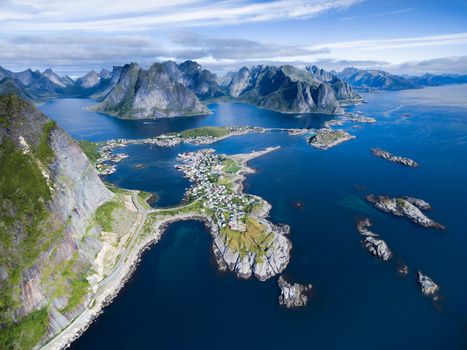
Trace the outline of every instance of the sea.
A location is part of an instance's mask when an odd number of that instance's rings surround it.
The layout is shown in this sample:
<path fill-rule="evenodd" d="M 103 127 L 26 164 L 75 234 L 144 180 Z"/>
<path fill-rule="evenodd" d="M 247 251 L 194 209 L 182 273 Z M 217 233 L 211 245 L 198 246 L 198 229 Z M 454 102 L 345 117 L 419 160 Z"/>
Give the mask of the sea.
<path fill-rule="evenodd" d="M 367 103 L 346 109 L 377 119 L 373 124 L 348 123 L 340 127 L 357 137 L 327 151 L 310 147 L 303 136 L 292 136 L 280 131 L 231 137 L 210 145 L 179 145 L 172 147 L 133 145 L 116 151 L 128 153 L 130 157 L 117 165 L 117 172 L 102 179 L 125 188 L 142 190 L 158 194 L 154 207 L 169 207 L 179 204 L 189 183 L 175 167 L 177 153 L 205 148 L 228 154 L 244 153 L 280 145 L 278 150 L 253 160 L 248 164 L 257 171 L 246 177 L 244 191 L 262 197 L 272 205 L 270 221 L 290 225 L 291 259 L 283 274 L 289 281 L 314 285 L 307 308 L 292 311 L 279 306 L 277 276 L 265 282 L 239 279 L 232 273 L 218 272 L 212 252 L 212 240 L 207 227 L 202 222 L 190 221 L 170 224 L 159 243 L 145 252 L 136 271 L 117 297 L 80 338 L 72 344 L 71 349 L 347 349 L 467 349 L 467 84 L 411 90 L 362 94 Z M 277 128 L 318 128 L 336 116 L 320 114 L 283 114 L 240 103 L 210 104 L 211 116 L 183 117 L 152 120 L 123 120 L 86 110 L 96 102 L 89 99 L 60 99 L 40 105 L 41 110 L 77 139 L 100 141 L 116 138 L 138 139 L 204 126 L 244 125 Z M 446 226 L 446 231 L 423 228 L 404 218 L 392 216 L 376 209 L 364 199 L 369 193 L 394 196 L 406 195 L 424 199 L 433 206 L 427 215 Z M 385 240 L 395 256 L 386 263 L 370 255 L 362 246 L 355 222 L 368 217 L 373 223 L 372 230 Z M 370 151 L 374 146 L 416 160 L 420 167 L 409 168 L 375 157 Z M 440 286 L 440 298 L 436 301 L 423 295 L 416 280 L 418 269 L 429 276 Z M 398 263 L 408 264 L 409 274 L 402 278 L 397 272 Z"/>

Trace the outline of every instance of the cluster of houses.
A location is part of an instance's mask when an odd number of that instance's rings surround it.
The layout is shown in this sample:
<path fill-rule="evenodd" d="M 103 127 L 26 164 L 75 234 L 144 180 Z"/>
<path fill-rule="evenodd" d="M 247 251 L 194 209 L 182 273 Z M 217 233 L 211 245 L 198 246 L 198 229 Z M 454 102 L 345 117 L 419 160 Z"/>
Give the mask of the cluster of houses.
<path fill-rule="evenodd" d="M 115 173 L 117 169 L 116 163 L 117 163 L 129 157 L 128 155 L 124 153 L 112 154 L 113 149 L 117 147 L 122 147 L 126 146 L 125 139 L 120 139 L 118 140 L 111 140 L 107 142 L 99 148 L 100 157 L 96 160 L 96 169 L 99 175 L 109 175 Z"/>
<path fill-rule="evenodd" d="M 244 232 L 247 229 L 245 224 L 247 215 L 258 202 L 254 197 L 241 193 L 236 193 L 225 185 L 219 182 L 220 178 L 225 178 L 226 174 L 223 170 L 223 166 L 224 156 L 216 154 L 211 150 L 203 150 L 196 152 L 190 152 L 179 154 L 178 159 L 181 164 L 176 165 L 193 184 L 186 192 L 187 199 L 191 200 L 202 198 L 204 207 L 214 213 L 213 218 L 219 228 L 226 228 L 227 226 L 232 230 Z"/>

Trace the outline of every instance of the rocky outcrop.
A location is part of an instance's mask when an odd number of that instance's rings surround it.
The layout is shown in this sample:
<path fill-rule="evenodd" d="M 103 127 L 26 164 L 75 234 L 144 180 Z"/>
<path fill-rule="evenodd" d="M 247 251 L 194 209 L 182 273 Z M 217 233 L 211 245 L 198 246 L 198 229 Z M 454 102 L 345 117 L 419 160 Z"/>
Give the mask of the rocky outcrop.
<path fill-rule="evenodd" d="M 372 225 L 371 221 L 367 218 L 366 218 L 359 221 L 357 225 L 357 229 L 362 236 L 366 236 L 362 242 L 362 245 L 373 255 L 385 261 L 386 261 L 392 258 L 392 253 L 385 241 L 376 237 L 379 235 L 369 230 Z"/>
<path fill-rule="evenodd" d="M 420 286 L 421 290 L 423 294 L 428 296 L 432 296 L 438 293 L 439 291 L 439 287 L 431 278 L 424 274 L 420 271 L 417 271 L 417 280 Z"/>
<path fill-rule="evenodd" d="M 137 119 L 167 117 L 189 115 L 198 115 L 207 114 L 210 112 L 189 89 L 182 84 L 173 79 L 167 72 L 163 65 L 157 63 L 153 65 L 147 70 L 141 69 L 137 63 L 123 66 L 118 82 L 111 90 L 102 102 L 93 109 L 123 118 Z"/>
<path fill-rule="evenodd" d="M 408 266 L 404 263 L 400 261 L 399 261 L 397 265 L 397 271 L 400 276 L 404 277 L 408 275 L 409 271 L 409 270 Z"/>
<path fill-rule="evenodd" d="M 402 197 L 395 197 L 393 198 L 386 196 L 369 195 L 365 198 L 370 202 L 373 203 L 375 207 L 385 212 L 390 213 L 396 216 L 404 216 L 408 218 L 413 222 L 421 226 L 429 228 L 433 228 L 441 230 L 445 230 L 445 227 L 429 218 L 420 210 L 426 208 L 428 203 L 424 201 L 422 202 L 424 203 L 420 209 L 415 205 L 406 199 Z M 416 203 L 420 203 L 420 202 L 412 200 L 411 198 L 412 202 Z"/>
<path fill-rule="evenodd" d="M 287 308 L 296 308 L 305 307 L 311 294 L 312 286 L 311 284 L 305 285 L 294 283 L 293 284 L 286 281 L 283 276 L 280 276 L 278 280 L 278 284 L 281 291 L 279 298 L 279 304 L 284 306 Z"/>
<path fill-rule="evenodd" d="M 371 150 L 372 154 L 378 157 L 382 158 L 391 162 L 397 163 L 405 166 L 412 167 L 418 167 L 418 163 L 413 160 L 409 158 L 398 156 L 393 155 L 390 153 L 386 151 L 379 148 L 373 148 L 369 150 Z"/>
<path fill-rule="evenodd" d="M 0 270 L 6 271 L 6 277 L 0 283 L 2 306 L 0 321 L 2 332 L 8 332 L 11 326 L 21 323 L 24 317 L 37 312 L 45 316 L 46 334 L 34 333 L 29 334 L 37 342 L 41 337 L 54 335 L 67 325 L 76 316 L 86 299 L 86 290 L 82 300 L 70 310 L 64 311 L 69 301 L 72 285 L 79 276 L 89 270 L 101 246 L 99 229 L 91 226 L 96 208 L 114 196 L 102 182 L 76 142 L 60 128 L 30 104 L 13 95 L 0 97 L 0 173 L 8 177 L 10 185 L 0 184 L 0 206 L 3 214 L 1 220 L 2 240 L 0 244 Z M 15 338 L 13 348 L 23 340 Z M 67 274 L 62 273 L 66 267 Z M 6 244 L 4 238 L 11 243 Z"/>
<path fill-rule="evenodd" d="M 264 66 L 260 65 L 249 69 L 244 67 L 238 72 L 234 74 L 230 82 L 227 86 L 227 90 L 230 95 L 241 101 L 247 102 L 263 108 L 285 112 L 308 113 L 314 112 L 327 113 L 342 113 L 343 111 L 339 105 L 333 89 L 328 83 L 320 81 L 306 71 L 287 65 L 278 67 L 272 66 Z"/>
<path fill-rule="evenodd" d="M 214 239 L 213 246 L 213 252 L 220 270 L 225 271 L 229 270 L 235 272 L 239 278 L 249 278 L 254 274 L 257 279 L 264 281 L 282 272 L 288 264 L 290 257 L 290 253 L 291 245 L 289 240 L 282 234 L 271 230 L 268 235 L 269 243 L 260 260 L 253 251 L 242 256 L 241 252 L 232 248 L 229 244 L 230 242 L 227 236 L 220 235 L 216 228 L 211 231 Z"/>
<path fill-rule="evenodd" d="M 391 259 L 392 255 L 392 253 L 388 247 L 385 241 L 382 240 L 374 237 L 369 236 L 364 239 L 362 243 L 365 248 L 373 255 L 385 261 Z"/>
<path fill-rule="evenodd" d="M 417 207 L 422 210 L 431 210 L 432 208 L 430 204 L 424 200 L 422 199 L 412 197 L 404 196 L 402 198 L 409 202 Z"/>

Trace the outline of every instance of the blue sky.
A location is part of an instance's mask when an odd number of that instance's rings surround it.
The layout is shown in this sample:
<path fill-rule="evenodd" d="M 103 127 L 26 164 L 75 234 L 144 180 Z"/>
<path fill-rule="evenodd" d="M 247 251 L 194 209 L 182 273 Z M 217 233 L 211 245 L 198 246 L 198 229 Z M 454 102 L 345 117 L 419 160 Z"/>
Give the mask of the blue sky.
<path fill-rule="evenodd" d="M 154 1 L 98 0 L 2 0 L 0 8 L 0 65 L 11 70 L 52 68 L 61 73 L 79 75 L 90 69 L 101 69 L 134 61 L 148 67 L 153 62 L 171 59 L 178 61 L 192 59 L 219 73 L 237 69 L 243 65 L 291 63 L 300 66 L 316 64 L 327 69 L 341 69 L 346 66 L 384 69 L 397 73 L 418 74 L 426 72 L 444 72 L 467 73 L 467 1 L 363 0 L 226 0 L 222 1 L 188 0 Z"/>

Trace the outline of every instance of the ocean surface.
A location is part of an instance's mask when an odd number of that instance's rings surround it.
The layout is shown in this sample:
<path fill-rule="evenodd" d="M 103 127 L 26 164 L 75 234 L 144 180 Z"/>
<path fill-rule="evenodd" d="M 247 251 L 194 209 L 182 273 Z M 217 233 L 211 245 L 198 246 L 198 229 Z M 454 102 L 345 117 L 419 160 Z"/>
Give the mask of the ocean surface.
<path fill-rule="evenodd" d="M 154 192 L 160 196 L 155 206 L 172 206 L 178 204 L 189 184 L 173 166 L 178 152 L 209 147 L 226 154 L 242 153 L 278 145 L 281 149 L 249 162 L 257 173 L 247 176 L 245 191 L 263 197 L 272 205 L 270 221 L 291 225 L 292 258 L 284 274 L 292 281 L 313 284 L 313 296 L 305 310 L 285 310 L 278 305 L 279 290 L 276 277 L 264 282 L 237 279 L 232 273 L 218 273 L 211 251 L 211 238 L 204 224 L 197 222 L 181 222 L 170 225 L 160 242 L 145 253 L 137 270 L 116 299 L 73 345 L 71 349 L 280 349 L 296 347 L 307 349 L 467 349 L 467 84 L 405 91 L 364 94 L 367 104 L 348 108 L 378 119 L 374 124 L 349 123 L 342 127 L 358 138 L 326 151 L 311 148 L 301 136 L 290 136 L 283 132 L 252 134 L 229 138 L 211 145 L 199 146 L 182 145 L 166 148 L 135 145 L 123 149 L 131 157 L 118 164 L 118 172 L 104 179 L 123 187 Z M 95 102 L 84 99 L 63 99 L 44 104 L 40 108 L 76 138 L 98 141 L 114 138 L 140 138 L 207 125 L 247 125 L 269 127 L 319 127 L 333 116 L 282 114 L 243 104 L 211 104 L 211 116 L 140 121 L 122 120 L 84 110 Z M 372 207 L 364 198 L 368 193 L 413 196 L 427 200 L 434 208 L 426 214 L 447 227 L 445 232 L 418 227 L 406 219 L 385 214 Z M 370 255 L 361 245 L 361 237 L 355 229 L 356 220 L 369 217 L 375 223 L 372 229 L 384 239 L 395 254 L 391 262 L 384 262 Z M 415 278 L 416 270 L 422 270 L 440 285 L 442 299 L 436 303 L 421 293 Z M 397 155 L 407 156 L 419 162 L 420 168 L 408 168 L 374 157 L 369 150 L 378 146 Z M 401 278 L 396 271 L 397 261 L 406 262 L 410 271 L 408 277 Z M 145 163 L 145 168 L 135 169 L 135 163 Z"/>

